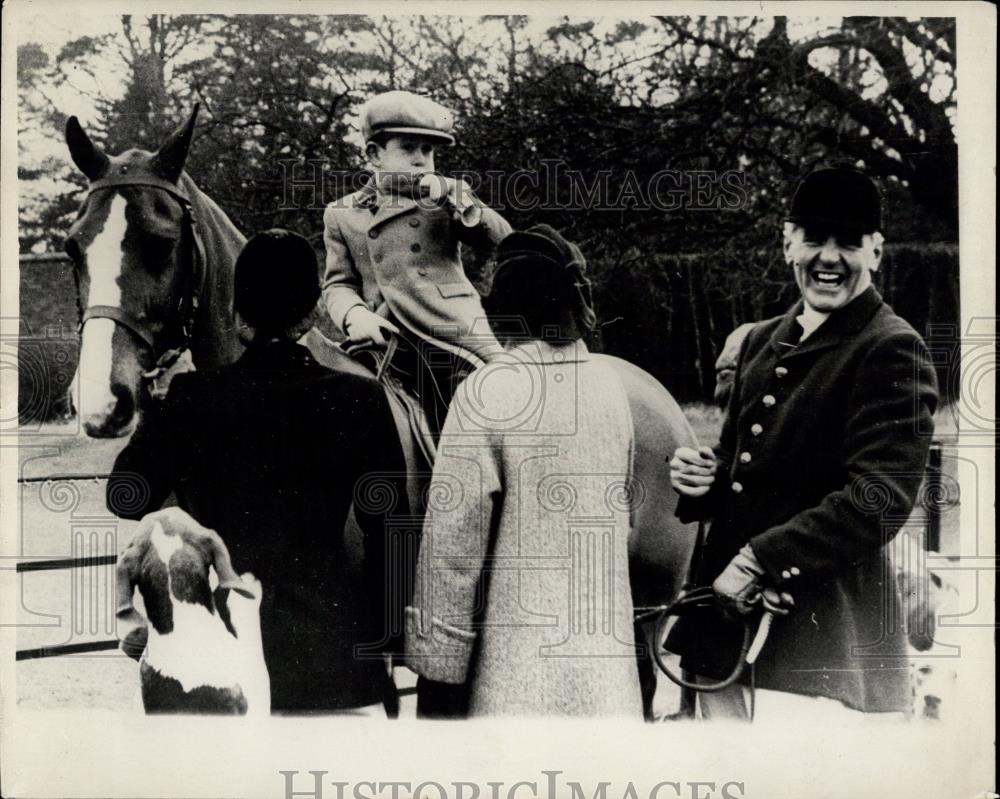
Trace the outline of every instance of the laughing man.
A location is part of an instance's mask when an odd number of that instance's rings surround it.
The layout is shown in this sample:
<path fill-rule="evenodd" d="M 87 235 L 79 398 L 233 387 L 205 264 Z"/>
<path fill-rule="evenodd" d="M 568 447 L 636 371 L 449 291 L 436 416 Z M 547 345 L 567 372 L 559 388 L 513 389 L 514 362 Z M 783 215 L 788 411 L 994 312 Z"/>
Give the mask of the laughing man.
<path fill-rule="evenodd" d="M 911 510 L 921 481 L 937 399 L 935 378 L 922 338 L 884 303 L 871 282 L 883 252 L 880 196 L 872 180 L 853 168 L 834 167 L 813 171 L 798 186 L 784 230 L 784 254 L 802 298 L 787 315 L 756 325 L 742 345 L 720 443 L 715 449 L 677 449 L 671 462 L 672 484 L 682 496 L 677 513 L 682 519 L 711 518 L 713 522 L 701 560 L 699 582 L 711 583 L 728 612 L 715 612 L 677 632 L 669 646 L 683 654 L 683 668 L 711 681 L 726 675 L 738 654 L 741 614 L 753 613 L 760 600 L 778 613 L 755 672 L 757 718 L 818 720 L 858 713 L 901 714 L 910 704 L 904 631 L 899 626 L 900 604 L 885 548 Z M 746 715 L 746 690 L 738 685 L 727 692 L 700 695 L 702 716 Z"/>

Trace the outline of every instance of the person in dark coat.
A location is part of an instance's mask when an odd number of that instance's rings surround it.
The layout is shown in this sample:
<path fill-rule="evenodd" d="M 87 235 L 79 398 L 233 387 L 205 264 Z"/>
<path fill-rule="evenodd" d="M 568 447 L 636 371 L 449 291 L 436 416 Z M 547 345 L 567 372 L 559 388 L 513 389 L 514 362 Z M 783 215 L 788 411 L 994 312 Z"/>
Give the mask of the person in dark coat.
<path fill-rule="evenodd" d="M 798 187 L 785 228 L 784 254 L 803 297 L 787 314 L 754 326 L 742 346 L 720 441 L 716 448 L 678 449 L 671 462 L 672 483 L 682 496 L 677 513 L 683 519 L 713 519 L 698 568 L 697 583 L 711 583 L 727 611 L 709 611 L 678 626 L 667 645 L 683 655 L 681 666 L 703 678 L 714 679 L 727 675 L 738 654 L 743 614 L 758 612 L 760 601 L 778 613 L 754 675 L 758 715 L 795 697 L 817 697 L 805 712 L 815 719 L 823 707 L 876 713 L 907 711 L 910 698 L 905 635 L 900 625 L 900 601 L 885 547 L 911 512 L 923 474 L 937 400 L 935 375 L 922 338 L 886 305 L 870 281 L 882 254 L 880 198 L 873 181 L 854 169 L 835 167 L 813 171 Z M 717 707 L 734 697 L 732 692 L 703 701 L 703 708 Z M 730 705 L 742 713 L 742 696 Z"/>
<path fill-rule="evenodd" d="M 407 514 L 403 456 L 385 395 L 373 379 L 332 372 L 319 365 L 295 339 L 306 329 L 320 294 L 317 258 L 304 237 L 274 229 L 253 237 L 238 257 L 235 275 L 235 309 L 254 335 L 242 358 L 220 369 L 182 373 L 173 379 L 165 400 L 150 408 L 116 462 L 107 486 L 107 508 L 122 518 L 136 519 L 159 508 L 173 491 L 179 505 L 205 526 L 221 534 L 236 569 L 251 572 L 262 582 L 261 629 L 272 694 L 272 711 L 297 713 L 333 711 L 375 712 L 392 705 L 396 693 L 383 658 L 402 638 L 388 626 L 393 618 L 398 626 L 407 597 L 386 578 L 400 569 L 387 561 L 390 513 Z M 345 532 L 345 521 L 356 493 L 355 513 L 360 533 Z"/>

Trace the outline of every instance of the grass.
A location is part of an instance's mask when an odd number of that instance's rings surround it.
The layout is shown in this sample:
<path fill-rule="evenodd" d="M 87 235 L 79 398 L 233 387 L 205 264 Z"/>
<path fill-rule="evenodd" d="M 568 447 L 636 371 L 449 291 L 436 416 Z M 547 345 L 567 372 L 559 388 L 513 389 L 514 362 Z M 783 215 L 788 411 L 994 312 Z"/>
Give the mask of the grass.
<path fill-rule="evenodd" d="M 723 412 L 718 406 L 698 402 L 681 405 L 684 414 L 694 431 L 700 444 L 711 446 L 718 442 L 723 420 Z"/>

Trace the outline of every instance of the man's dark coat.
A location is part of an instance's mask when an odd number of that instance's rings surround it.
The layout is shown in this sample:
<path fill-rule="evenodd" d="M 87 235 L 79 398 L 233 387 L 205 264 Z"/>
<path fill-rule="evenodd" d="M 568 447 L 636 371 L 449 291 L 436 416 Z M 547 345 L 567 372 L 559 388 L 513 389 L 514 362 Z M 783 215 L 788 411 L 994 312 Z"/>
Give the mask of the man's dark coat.
<path fill-rule="evenodd" d="M 138 518 L 162 505 L 173 490 L 180 506 L 223 537 L 238 572 L 251 571 L 264 585 L 261 626 L 274 710 L 301 711 L 357 707 L 380 702 L 391 687 L 380 653 L 387 648 L 387 621 L 399 623 L 406 599 L 399 584 L 387 585 L 387 574 L 399 574 L 401 564 L 389 564 L 386 519 L 389 514 L 406 514 L 403 456 L 385 395 L 375 380 L 332 372 L 317 364 L 303 346 L 283 340 L 251 346 L 235 365 L 176 376 L 162 407 L 151 409 L 115 463 L 107 488 L 108 509 L 124 518 Z M 366 499 L 355 506 L 363 540 L 351 540 L 344 527 L 356 486 Z"/>
<path fill-rule="evenodd" d="M 900 604 L 885 546 L 909 515 L 921 483 L 937 399 L 935 375 L 921 337 L 870 288 L 799 343 L 801 300 L 787 315 L 759 324 L 744 342 L 719 446 L 716 479 L 709 494 L 699 499 L 682 498 L 677 513 L 682 519 L 713 518 L 696 581 L 709 584 L 748 541 L 772 583 L 793 595 L 796 605 L 790 616 L 778 618 L 756 667 L 755 682 L 758 687 L 833 698 L 862 711 L 899 711 L 909 706 L 909 690 L 905 635 L 900 626 Z M 685 653 L 684 668 L 719 677 L 733 663 L 741 629 L 711 613 L 697 623 L 686 624 L 673 642 Z"/>

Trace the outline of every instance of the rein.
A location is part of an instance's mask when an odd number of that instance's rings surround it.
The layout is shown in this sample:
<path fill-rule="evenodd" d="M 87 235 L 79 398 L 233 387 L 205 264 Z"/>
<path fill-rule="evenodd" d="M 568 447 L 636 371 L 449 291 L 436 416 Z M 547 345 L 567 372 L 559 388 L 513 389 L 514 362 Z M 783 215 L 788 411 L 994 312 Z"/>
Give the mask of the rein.
<path fill-rule="evenodd" d="M 185 351 L 189 350 L 207 270 L 204 248 L 190 199 L 179 186 L 151 175 L 129 176 L 127 171 L 92 181 L 88 190 L 88 197 L 98 191 L 124 186 L 154 188 L 167 193 L 180 204 L 183 212 L 183 223 L 194 244 L 194 263 L 187 286 L 181 294 L 176 310 L 180 323 L 178 346 L 166 348 L 158 354 L 154 335 L 147 325 L 119 306 L 94 305 L 83 308 L 80 299 L 79 273 L 74 270 L 77 286 L 77 302 L 79 317 L 78 334 L 82 335 L 84 325 L 89 319 L 100 318 L 109 319 L 130 332 L 153 355 L 154 367 L 143 375 L 143 380 L 153 382 L 173 366 Z"/>
<path fill-rule="evenodd" d="M 750 678 L 750 718 L 753 719 L 755 700 L 755 684 L 753 667 L 768 638 L 775 614 L 766 608 L 760 617 L 756 632 L 752 632 L 751 620 L 745 616 L 739 655 L 733 669 L 725 679 L 714 683 L 695 682 L 673 672 L 666 662 L 663 644 L 667 625 L 671 616 L 678 616 L 695 607 L 707 607 L 718 603 L 718 598 L 711 586 L 693 587 L 693 580 L 699 568 L 706 535 L 705 522 L 699 521 L 686 577 L 678 597 L 672 602 L 661 606 L 635 608 L 634 622 L 638 622 L 656 617 L 652 647 L 654 660 L 658 668 L 675 684 L 690 693 L 689 717 L 694 715 L 694 692 L 711 693 L 721 691 L 731 686 L 739 680 L 747 666 L 751 667 Z M 759 593 L 752 602 L 762 599 Z"/>
<path fill-rule="evenodd" d="M 753 666 L 767 639 L 774 616 L 773 612 L 765 610 L 754 634 L 750 618 L 745 619 L 739 657 L 730 674 L 723 680 L 713 683 L 696 682 L 674 673 L 666 663 L 664 650 L 661 643 L 671 616 L 679 616 L 693 608 L 703 608 L 716 604 L 717 599 L 711 586 L 701 586 L 682 592 L 678 598 L 669 604 L 648 608 L 638 608 L 634 619 L 636 623 L 656 616 L 653 656 L 658 667 L 671 681 L 683 688 L 706 693 L 718 692 L 734 684 L 742 675 L 747 666 Z"/>

